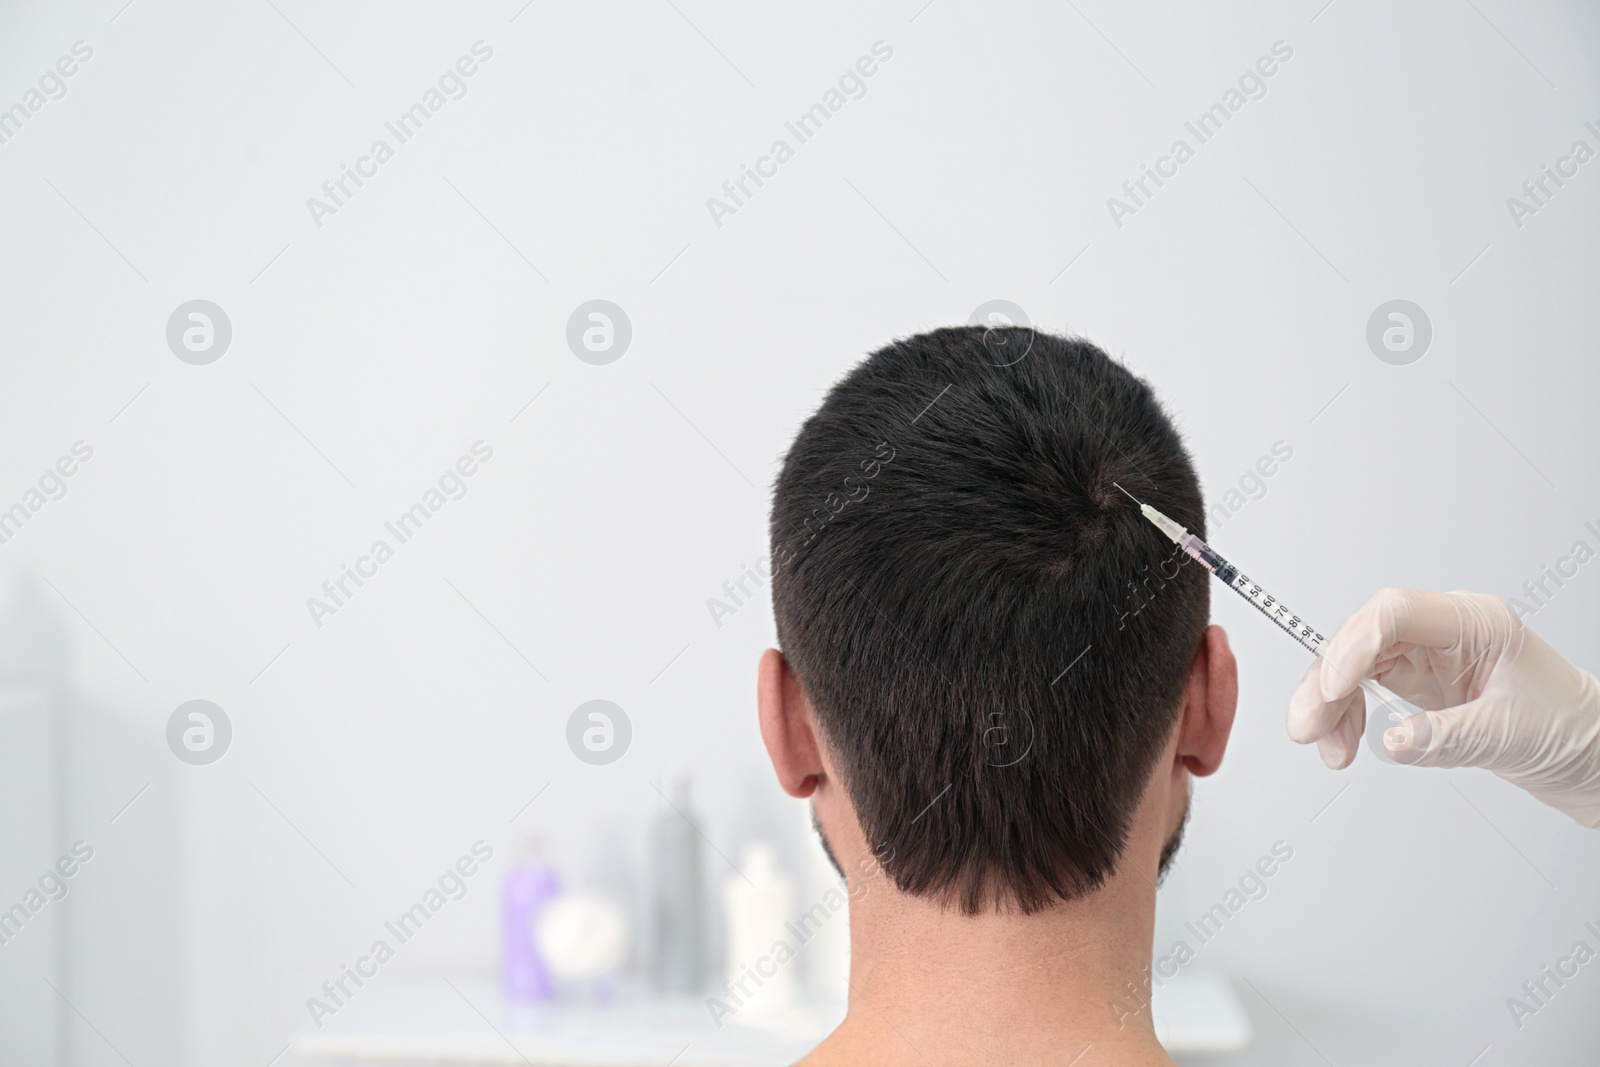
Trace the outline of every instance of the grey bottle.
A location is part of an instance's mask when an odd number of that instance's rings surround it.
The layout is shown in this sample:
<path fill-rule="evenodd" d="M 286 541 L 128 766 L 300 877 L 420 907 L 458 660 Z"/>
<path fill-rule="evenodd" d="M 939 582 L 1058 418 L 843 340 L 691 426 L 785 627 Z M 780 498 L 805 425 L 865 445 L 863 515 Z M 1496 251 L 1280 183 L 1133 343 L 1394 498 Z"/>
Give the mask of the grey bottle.
<path fill-rule="evenodd" d="M 702 845 L 697 816 L 691 808 L 688 776 L 680 775 L 670 778 L 667 790 L 670 806 L 664 807 L 651 832 L 656 891 L 653 903 L 654 946 L 651 961 L 651 983 L 658 992 L 677 994 L 698 994 L 706 982 L 707 945 L 706 893 L 703 876 Z"/>

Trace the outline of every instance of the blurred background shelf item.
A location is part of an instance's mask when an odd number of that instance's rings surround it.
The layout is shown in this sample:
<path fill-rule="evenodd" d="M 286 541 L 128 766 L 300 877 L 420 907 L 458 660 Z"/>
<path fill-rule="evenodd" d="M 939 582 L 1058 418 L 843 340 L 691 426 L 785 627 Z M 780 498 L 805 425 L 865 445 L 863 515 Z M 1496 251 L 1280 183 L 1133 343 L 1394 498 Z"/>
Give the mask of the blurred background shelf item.
<path fill-rule="evenodd" d="M 539 1067 L 777 1067 L 799 1060 L 844 1017 L 843 1002 L 806 1002 L 750 1025 L 734 1017 L 717 1028 L 703 998 L 668 998 L 627 990 L 609 1005 L 515 1005 L 504 1000 L 491 982 L 441 982 L 365 991 L 321 1031 L 297 1036 L 290 1048 L 299 1062 L 315 1064 L 529 1064 Z M 1173 1055 L 1237 1052 L 1250 1046 L 1254 1030 L 1228 979 L 1209 973 L 1184 973 L 1157 990 L 1154 998 L 1155 1028 Z"/>

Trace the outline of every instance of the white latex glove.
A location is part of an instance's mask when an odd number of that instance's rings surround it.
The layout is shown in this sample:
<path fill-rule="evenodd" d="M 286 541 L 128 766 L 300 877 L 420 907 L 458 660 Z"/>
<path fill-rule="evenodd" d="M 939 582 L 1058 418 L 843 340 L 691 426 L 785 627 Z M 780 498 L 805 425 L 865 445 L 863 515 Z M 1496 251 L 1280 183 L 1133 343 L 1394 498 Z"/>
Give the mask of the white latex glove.
<path fill-rule="evenodd" d="M 1292 695 L 1288 713 L 1288 735 L 1299 744 L 1316 741 L 1325 763 L 1336 770 L 1351 764 L 1364 733 L 1366 712 L 1360 680 L 1370 676 L 1397 695 L 1426 710 L 1385 731 L 1385 750 L 1396 762 L 1429 767 L 1478 767 L 1488 769 L 1587 826 L 1600 827 L 1600 684 L 1593 674 L 1575 667 L 1523 623 L 1501 598 L 1463 591 L 1444 593 L 1385 588 L 1339 627 Z"/>

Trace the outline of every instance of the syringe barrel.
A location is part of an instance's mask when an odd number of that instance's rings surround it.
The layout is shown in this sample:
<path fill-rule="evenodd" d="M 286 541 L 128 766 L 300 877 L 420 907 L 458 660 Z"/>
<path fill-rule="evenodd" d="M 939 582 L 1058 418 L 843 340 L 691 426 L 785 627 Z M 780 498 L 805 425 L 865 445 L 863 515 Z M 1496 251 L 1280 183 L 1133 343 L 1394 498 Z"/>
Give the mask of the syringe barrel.
<path fill-rule="evenodd" d="M 1309 651 L 1319 656 L 1326 638 L 1257 583 L 1253 582 L 1200 538 L 1190 534 L 1182 542 L 1183 549 Z"/>
<path fill-rule="evenodd" d="M 1231 585 L 1239 573 L 1237 569 L 1204 541 L 1193 535 L 1187 535 L 1184 547 L 1195 558 L 1220 579 Z"/>
<path fill-rule="evenodd" d="M 1320 655 L 1326 639 L 1323 635 L 1280 601 L 1242 573 L 1236 573 L 1237 577 L 1228 584 L 1232 588 L 1314 655 Z"/>

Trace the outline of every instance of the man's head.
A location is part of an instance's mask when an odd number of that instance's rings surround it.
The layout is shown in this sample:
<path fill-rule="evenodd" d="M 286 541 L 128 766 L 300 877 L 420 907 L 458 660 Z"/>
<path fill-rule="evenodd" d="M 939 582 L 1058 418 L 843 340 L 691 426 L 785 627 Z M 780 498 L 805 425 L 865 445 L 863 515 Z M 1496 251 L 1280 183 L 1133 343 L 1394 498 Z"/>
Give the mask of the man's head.
<path fill-rule="evenodd" d="M 1176 776 L 1214 771 L 1231 724 L 1233 663 L 1219 630 L 1207 631 L 1209 578 L 1145 521 L 1119 486 L 1203 535 L 1204 515 L 1197 477 L 1179 436 L 1146 384 L 1091 344 L 1019 328 L 939 329 L 881 348 L 837 384 L 794 441 L 777 482 L 771 524 L 774 605 L 782 656 L 768 652 L 761 679 L 762 731 L 785 789 L 804 797 L 829 773 L 838 778 L 867 848 L 900 890 L 977 911 L 993 905 L 1030 912 L 1097 890 L 1116 867 L 1154 771 Z M 1187 777 L 1181 799 L 1162 813 L 1164 835 L 1175 840 L 1187 805 Z"/>

